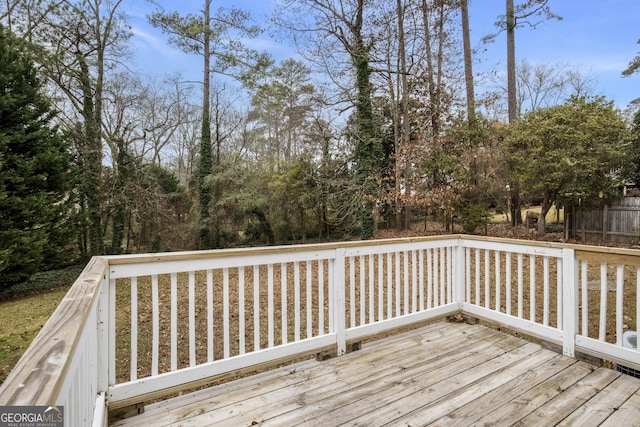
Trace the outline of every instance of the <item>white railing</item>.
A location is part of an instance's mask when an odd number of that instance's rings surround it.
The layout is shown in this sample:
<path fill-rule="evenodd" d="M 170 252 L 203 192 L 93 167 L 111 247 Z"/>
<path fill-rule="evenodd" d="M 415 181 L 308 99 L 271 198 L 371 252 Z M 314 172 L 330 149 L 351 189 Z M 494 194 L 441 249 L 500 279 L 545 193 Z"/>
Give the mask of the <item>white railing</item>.
<path fill-rule="evenodd" d="M 0 405 L 64 405 L 67 425 L 106 425 L 108 411 L 211 382 L 216 378 L 307 354 L 328 351 L 344 354 L 353 342 L 403 326 L 460 312 L 495 322 L 559 345 L 569 357 L 581 352 L 639 369 L 640 352 L 624 347 L 621 338 L 626 329 L 640 329 L 640 251 L 564 245 L 455 235 L 443 237 L 162 254 L 94 258 L 1 388 Z"/>

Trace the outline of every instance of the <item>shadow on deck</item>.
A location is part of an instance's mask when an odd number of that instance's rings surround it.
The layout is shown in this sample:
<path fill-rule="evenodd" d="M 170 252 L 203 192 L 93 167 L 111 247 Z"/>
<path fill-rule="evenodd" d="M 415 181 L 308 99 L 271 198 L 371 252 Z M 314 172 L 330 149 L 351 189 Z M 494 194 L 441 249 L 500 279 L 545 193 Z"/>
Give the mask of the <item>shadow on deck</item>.
<path fill-rule="evenodd" d="M 520 338 L 514 337 L 484 326 L 442 322 L 365 344 L 360 350 L 341 357 L 319 362 L 312 360 L 266 372 L 149 405 L 143 414 L 110 423 L 115 427 L 152 425 L 225 426 L 275 425 L 282 426 L 323 426 L 513 425 L 604 425 L 619 426 L 640 425 L 640 380 L 561 355 Z"/>

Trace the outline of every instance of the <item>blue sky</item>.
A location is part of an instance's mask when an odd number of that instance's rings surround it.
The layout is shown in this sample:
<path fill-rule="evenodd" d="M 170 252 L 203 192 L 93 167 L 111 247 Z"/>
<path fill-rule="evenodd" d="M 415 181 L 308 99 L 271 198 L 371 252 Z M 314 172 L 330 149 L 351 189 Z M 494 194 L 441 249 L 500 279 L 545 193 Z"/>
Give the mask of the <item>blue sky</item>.
<path fill-rule="evenodd" d="M 640 97 L 640 73 L 625 78 L 621 77 L 621 72 L 640 51 L 640 46 L 636 43 L 640 36 L 640 0 L 551 0 L 552 10 L 563 17 L 563 21 L 548 21 L 541 24 L 536 29 L 520 28 L 516 34 L 516 55 L 518 63 L 525 58 L 529 63 L 561 64 L 579 68 L 583 72 L 591 75 L 597 80 L 596 93 L 616 102 L 617 107 L 624 109 L 630 101 Z M 164 36 L 146 22 L 145 14 L 150 13 L 153 6 L 144 0 L 128 0 L 125 5 L 133 30 L 134 68 L 146 73 L 159 75 L 181 71 L 187 79 L 200 79 L 201 60 L 197 57 L 184 54 L 167 45 Z M 480 38 L 495 31 L 494 23 L 498 15 L 504 13 L 504 0 L 470 0 L 470 16 L 473 45 L 477 47 Z M 494 68 L 500 72 L 505 66 L 505 41 L 503 33 L 477 58 L 476 71 Z M 255 19 L 259 22 L 270 11 L 272 0 L 233 0 L 234 6 L 252 11 Z M 278 59 L 283 59 L 294 54 L 288 46 L 279 45 L 265 35 L 255 42 L 258 49 L 268 51 Z M 168 11 L 178 10 L 183 13 L 196 12 L 202 8 L 202 0 L 183 0 L 176 2 L 161 0 Z M 214 8 L 224 4 L 229 4 L 229 0 L 214 1 Z"/>

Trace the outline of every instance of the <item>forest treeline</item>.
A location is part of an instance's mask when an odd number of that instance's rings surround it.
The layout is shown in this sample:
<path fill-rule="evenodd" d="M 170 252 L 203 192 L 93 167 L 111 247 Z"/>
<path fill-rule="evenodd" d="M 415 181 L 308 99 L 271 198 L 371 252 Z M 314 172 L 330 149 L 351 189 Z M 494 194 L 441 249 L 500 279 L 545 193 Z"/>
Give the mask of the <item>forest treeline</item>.
<path fill-rule="evenodd" d="M 583 207 L 620 194 L 624 185 L 637 179 L 640 136 L 640 116 L 634 103 L 625 114 L 594 91 L 594 77 L 562 64 L 531 64 L 514 56 L 515 35 L 522 24 L 536 19 L 544 32 L 544 20 L 558 19 L 549 0 L 506 1 L 505 15 L 496 17 L 496 33 L 507 32 L 507 68 L 488 75 L 474 73 L 473 66 L 482 56 L 469 45 L 468 0 L 282 0 L 267 23 L 258 27 L 248 11 L 203 0 L 202 9 L 182 14 L 149 3 L 148 21 L 168 36 L 168 49 L 177 48 L 202 59 L 202 82 L 187 82 L 181 75 L 147 76 L 130 68 L 132 32 L 122 0 L 7 0 L 0 7 L 0 286 L 9 287 L 39 270 L 59 267 L 94 255 L 185 250 L 373 237 L 379 224 L 404 229 L 427 217 L 450 224 L 454 217 L 469 233 L 487 222 L 489 207 L 507 212 L 512 223 L 521 222 L 520 205 L 536 202 L 542 205 L 540 229 L 544 233 L 544 214 L 551 206 L 577 202 Z M 267 30 L 297 49 L 297 58 L 275 61 L 268 52 L 255 51 L 249 42 Z M 622 74 L 631 75 L 639 68 L 637 57 Z M 485 91 L 477 94 L 478 79 Z"/>

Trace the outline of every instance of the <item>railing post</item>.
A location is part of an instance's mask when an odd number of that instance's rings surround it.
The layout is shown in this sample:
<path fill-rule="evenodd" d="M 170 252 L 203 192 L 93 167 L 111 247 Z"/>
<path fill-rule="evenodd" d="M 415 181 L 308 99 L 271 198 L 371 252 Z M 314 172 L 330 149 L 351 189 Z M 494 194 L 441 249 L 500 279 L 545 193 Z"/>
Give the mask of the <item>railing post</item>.
<path fill-rule="evenodd" d="M 563 251 L 562 273 L 563 277 L 562 309 L 563 308 L 562 328 L 563 332 L 563 355 L 571 357 L 575 357 L 575 338 L 577 330 L 578 318 L 578 306 L 577 295 L 578 283 L 575 254 L 575 250 L 566 248 Z"/>
<path fill-rule="evenodd" d="M 98 304 L 97 329 L 97 353 L 97 384 L 99 393 L 106 393 L 108 389 L 109 379 L 109 330 L 113 327 L 110 323 L 109 314 L 110 314 L 109 307 L 110 298 L 109 291 L 109 268 L 106 268 L 102 278 L 100 288 Z"/>
<path fill-rule="evenodd" d="M 333 318 L 334 332 L 336 333 L 337 353 L 338 356 L 346 354 L 346 320 L 345 297 L 345 256 L 346 250 L 343 248 L 337 248 L 334 263 L 332 283 L 332 297 L 331 304 L 333 304 Z"/>

